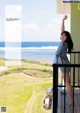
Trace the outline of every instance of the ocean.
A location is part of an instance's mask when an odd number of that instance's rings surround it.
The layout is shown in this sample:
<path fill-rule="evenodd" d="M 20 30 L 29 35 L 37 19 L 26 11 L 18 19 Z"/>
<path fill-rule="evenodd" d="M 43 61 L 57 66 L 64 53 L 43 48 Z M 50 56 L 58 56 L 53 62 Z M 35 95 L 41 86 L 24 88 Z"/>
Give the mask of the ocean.
<path fill-rule="evenodd" d="M 30 60 L 40 61 L 44 61 L 51 62 L 52 63 L 54 58 L 55 52 L 60 42 L 20 42 L 22 43 L 14 42 L 10 42 L 4 43 L 6 42 L 0 42 L 0 58 L 5 58 L 5 49 L 8 48 L 8 49 L 11 48 L 15 48 L 16 51 L 16 47 L 17 48 L 21 50 L 21 59 Z"/>

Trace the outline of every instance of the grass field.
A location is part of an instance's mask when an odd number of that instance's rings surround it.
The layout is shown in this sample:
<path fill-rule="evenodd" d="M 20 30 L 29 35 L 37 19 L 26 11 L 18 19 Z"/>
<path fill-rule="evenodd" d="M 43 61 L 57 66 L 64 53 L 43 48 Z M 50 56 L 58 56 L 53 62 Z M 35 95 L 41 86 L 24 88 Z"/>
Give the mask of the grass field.
<path fill-rule="evenodd" d="M 22 61 L 22 63 L 21 67 L 8 67 L 8 70 L 1 72 L 0 73 L 0 106 L 6 106 L 7 108 L 7 113 L 50 113 L 50 109 L 49 111 L 44 110 L 43 105 L 43 100 L 45 96 L 46 95 L 45 90 L 47 87 L 52 87 L 52 68 L 50 64 L 46 64 L 32 61 Z M 2 64 L 3 60 L 4 59 L 0 59 L 0 64 Z"/>

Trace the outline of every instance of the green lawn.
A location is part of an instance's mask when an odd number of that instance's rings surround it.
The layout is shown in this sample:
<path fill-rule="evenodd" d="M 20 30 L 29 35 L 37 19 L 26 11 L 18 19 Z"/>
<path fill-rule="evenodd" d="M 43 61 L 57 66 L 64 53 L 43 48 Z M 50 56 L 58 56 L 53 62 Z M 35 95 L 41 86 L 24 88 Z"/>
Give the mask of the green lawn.
<path fill-rule="evenodd" d="M 0 106 L 6 106 L 7 108 L 7 113 L 50 113 L 50 111 L 47 111 L 43 109 L 43 100 L 46 94 L 45 91 L 46 87 L 52 87 L 52 78 L 47 76 L 49 75 L 50 77 L 50 73 L 51 69 L 50 65 L 44 64 L 35 63 L 29 62 L 26 61 L 25 63 L 24 61 L 21 67 L 9 67 L 9 69 L 8 70 L 1 73 L 1 76 L 3 73 L 3 76 L 0 77 Z M 37 76 L 35 77 L 33 76 L 33 72 L 37 74 Z M 26 73 L 31 74 L 31 76 L 28 75 L 24 73 L 24 69 Z M 46 76 L 48 77 L 42 77 L 42 75 Z M 31 70 L 30 68 L 31 66 Z M 27 70 L 28 68 L 28 72 Z M 41 78 L 40 76 L 41 74 Z M 35 71 L 32 71 L 33 70 Z"/>
<path fill-rule="evenodd" d="M 44 80 L 32 77 L 30 78 L 25 76 L 24 77 L 22 73 L 12 73 L 14 74 L 10 74 L 0 78 L 0 105 L 3 106 L 7 106 L 7 113 L 12 113 L 10 112 L 14 113 L 12 112 L 17 113 L 24 113 L 25 109 L 26 111 L 26 106 L 28 102 L 32 95 L 32 94 L 34 90 L 34 94 L 36 97 L 34 103 L 35 103 L 32 108 L 35 108 L 33 113 L 35 113 L 35 110 L 37 110 L 37 113 L 44 113 L 42 112 L 41 112 L 43 105 L 43 99 L 45 95 L 45 91 L 46 87 L 50 87 L 51 86 L 51 82 L 48 82 L 50 81 L 46 79 L 46 81 L 44 81 Z M 37 100 L 39 99 L 40 96 L 41 98 L 41 100 Z M 37 109 L 39 108 L 40 110 Z"/>

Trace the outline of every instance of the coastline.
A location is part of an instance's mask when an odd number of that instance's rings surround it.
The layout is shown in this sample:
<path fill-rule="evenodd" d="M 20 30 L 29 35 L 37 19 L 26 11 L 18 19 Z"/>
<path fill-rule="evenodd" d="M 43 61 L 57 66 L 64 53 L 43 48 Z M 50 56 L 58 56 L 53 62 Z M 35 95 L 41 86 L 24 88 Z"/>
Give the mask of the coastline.
<path fill-rule="evenodd" d="M 20 71 L 21 71 L 31 76 L 36 76 L 34 75 L 39 76 L 43 77 L 41 76 L 45 77 L 46 74 L 46 77 L 50 77 L 50 75 L 52 72 L 52 66 L 51 62 L 47 61 L 37 60 L 26 60 L 22 59 L 21 61 L 21 65 L 19 66 L 5 66 L 5 59 L 4 58 L 0 58 L 0 67 L 1 67 L 0 71 L 1 73 L 0 74 L 6 74 L 13 73 L 17 71 L 17 72 Z"/>

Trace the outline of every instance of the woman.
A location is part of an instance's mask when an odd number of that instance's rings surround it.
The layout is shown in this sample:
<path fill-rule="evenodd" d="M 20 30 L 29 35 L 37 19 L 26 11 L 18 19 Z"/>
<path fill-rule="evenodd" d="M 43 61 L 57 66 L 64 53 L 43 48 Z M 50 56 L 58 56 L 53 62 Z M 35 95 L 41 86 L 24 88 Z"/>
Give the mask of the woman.
<path fill-rule="evenodd" d="M 60 40 L 61 38 L 61 42 L 56 52 L 56 63 L 65 64 L 69 64 L 70 63 L 67 57 L 67 52 L 70 53 L 71 53 L 71 51 L 73 48 L 73 44 L 70 33 L 67 31 L 65 31 L 65 29 L 64 22 L 67 18 L 66 14 L 62 20 L 61 31 L 61 36 Z M 62 74 L 62 78 L 65 79 L 66 86 L 67 92 L 67 96 L 68 96 L 67 100 L 67 104 L 70 105 L 72 105 L 72 99 L 73 101 L 72 96 L 72 88 L 70 82 L 70 67 L 66 67 L 66 70 L 64 67 L 60 67 L 61 72 Z"/>

